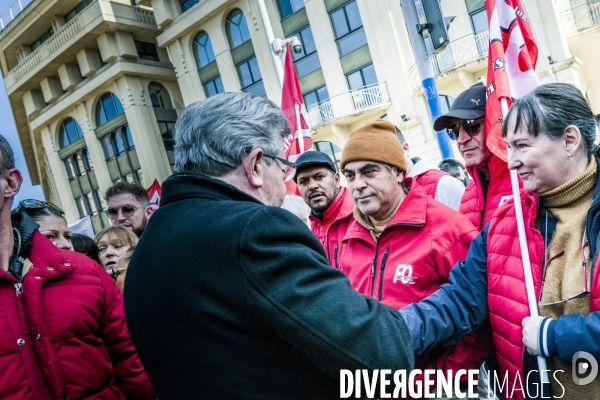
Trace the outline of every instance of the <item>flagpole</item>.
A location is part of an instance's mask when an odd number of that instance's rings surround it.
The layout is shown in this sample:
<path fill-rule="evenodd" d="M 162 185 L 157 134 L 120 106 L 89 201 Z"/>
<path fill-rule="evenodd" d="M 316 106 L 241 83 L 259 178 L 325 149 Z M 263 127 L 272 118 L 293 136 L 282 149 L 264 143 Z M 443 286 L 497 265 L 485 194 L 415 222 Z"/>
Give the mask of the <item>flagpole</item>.
<path fill-rule="evenodd" d="M 538 44 L 538 48 L 542 54 L 542 56 L 546 68 L 550 77 L 552 83 L 556 83 L 556 78 L 550 66 L 549 61 L 545 53 L 543 45 L 538 36 L 537 31 L 534 24 L 530 13 L 529 13 L 527 5 L 525 0 L 521 0 L 521 4 L 523 7 L 525 12 L 528 17 L 529 21 L 528 22 L 532 29 L 533 34 L 537 44 Z"/>
<path fill-rule="evenodd" d="M 516 170 L 510 170 L 511 185 L 513 194 L 515 211 L 517 222 L 519 241 L 522 258 L 528 302 L 531 316 L 539 316 L 538 311 L 529 253 L 526 237 L 519 185 Z M 537 356 L 537 359 L 542 385 L 549 382 L 546 359 L 542 356 Z M 508 112 L 508 107 L 506 98 L 502 96 L 501 101 L 502 112 L 504 120 Z M 510 159 L 510 148 L 507 148 L 508 156 Z"/>
<path fill-rule="evenodd" d="M 302 154 L 304 151 L 304 138 L 302 130 L 301 121 L 300 115 L 299 104 L 296 103 L 295 106 L 296 119 L 297 127 L 297 138 L 299 146 L 299 154 Z"/>

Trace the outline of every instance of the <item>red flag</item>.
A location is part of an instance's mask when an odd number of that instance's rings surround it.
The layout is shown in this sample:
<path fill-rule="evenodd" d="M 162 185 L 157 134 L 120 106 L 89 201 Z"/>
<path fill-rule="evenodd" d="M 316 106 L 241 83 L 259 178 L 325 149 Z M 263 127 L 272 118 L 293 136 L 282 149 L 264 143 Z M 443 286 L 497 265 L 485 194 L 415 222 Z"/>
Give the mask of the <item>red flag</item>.
<path fill-rule="evenodd" d="M 159 182 L 155 179 L 151 186 L 146 190 L 149 198 L 150 205 L 154 210 L 158 209 L 161 195 L 161 186 Z"/>
<path fill-rule="evenodd" d="M 285 139 L 285 158 L 290 161 L 294 162 L 305 151 L 312 150 L 312 140 L 310 136 L 310 128 L 308 124 L 308 118 L 301 90 L 294 66 L 289 43 L 286 43 L 286 56 L 284 68 L 284 75 L 283 79 L 281 107 L 288 119 L 292 133 Z M 286 184 L 288 194 L 299 194 L 296 184 L 289 180 Z M 302 138 L 302 140 L 297 139 Z"/>
<path fill-rule="evenodd" d="M 506 98 L 508 107 L 512 106 L 512 100 L 521 98 L 532 92 L 540 83 L 535 73 L 535 65 L 537 60 L 538 50 L 528 18 L 525 14 L 520 0 L 486 0 L 486 6 L 489 25 L 489 42 L 487 88 L 486 118 L 487 146 L 498 157 L 507 162 L 506 145 L 502 139 L 501 130 L 503 117 L 501 105 L 501 98 Z"/>

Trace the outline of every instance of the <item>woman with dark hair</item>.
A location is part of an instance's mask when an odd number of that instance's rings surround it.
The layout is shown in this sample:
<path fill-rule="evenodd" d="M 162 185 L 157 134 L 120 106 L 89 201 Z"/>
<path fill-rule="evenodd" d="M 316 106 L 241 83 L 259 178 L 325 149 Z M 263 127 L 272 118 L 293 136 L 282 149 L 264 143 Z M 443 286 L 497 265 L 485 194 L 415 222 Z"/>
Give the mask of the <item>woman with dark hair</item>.
<path fill-rule="evenodd" d="M 515 102 L 503 123 L 503 137 L 509 149 L 509 168 L 516 171 L 523 182 L 521 197 L 528 249 L 539 316 L 531 318 L 518 236 L 514 199 L 507 200 L 497 211 L 481 233 L 472 243 L 466 260 L 457 264 L 450 273 L 450 283 L 418 304 L 409 306 L 401 311 L 411 330 L 416 353 L 451 339 L 458 339 L 482 323 L 489 313 L 500 372 L 495 374 L 499 381 L 508 378 L 506 398 L 540 398 L 538 367 L 534 356 L 546 356 L 551 389 L 555 396 L 571 399 L 600 399 L 600 379 L 593 379 L 586 383 L 573 379 L 577 374 L 577 364 L 583 351 L 600 361 L 600 185 L 599 180 L 600 162 L 598 150 L 594 143 L 596 135 L 596 119 L 581 92 L 574 85 L 558 83 L 540 86 L 529 95 Z"/>
<path fill-rule="evenodd" d="M 73 233 L 71 237 L 71 241 L 74 251 L 85 255 L 99 264 L 101 264 L 99 257 L 99 250 L 97 245 L 93 239 L 85 235 L 81 234 Z"/>
<path fill-rule="evenodd" d="M 17 294 L 18 312 L 0 318 L 0 330 L 12 330 L 18 341 L 0 341 L 0 368 L 16 372 L 12 375 L 0 380 L 0 397 L 12 399 L 31 398 L 66 399 L 85 398 L 120 399 L 153 399 L 155 395 L 130 338 L 125 322 L 122 296 L 118 288 L 101 266 L 87 257 L 72 250 L 71 236 L 61 209 L 52 203 L 31 199 L 21 201 L 11 216 L 15 238 L 14 256 L 8 271 L 14 278 Z"/>

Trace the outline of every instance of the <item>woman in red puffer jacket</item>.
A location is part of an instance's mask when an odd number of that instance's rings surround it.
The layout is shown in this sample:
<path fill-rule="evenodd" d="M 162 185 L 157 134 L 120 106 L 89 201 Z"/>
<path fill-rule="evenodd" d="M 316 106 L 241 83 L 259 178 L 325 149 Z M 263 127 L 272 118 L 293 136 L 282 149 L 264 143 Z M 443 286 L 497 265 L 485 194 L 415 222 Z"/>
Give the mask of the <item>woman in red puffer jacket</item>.
<path fill-rule="evenodd" d="M 125 322 L 122 295 L 108 274 L 96 263 L 84 255 L 71 251 L 69 232 L 61 210 L 52 204 L 35 200 L 23 200 L 12 216 L 15 246 L 8 271 L 0 271 L 0 370 L 0 399 L 151 399 L 156 397 L 131 341 Z"/>

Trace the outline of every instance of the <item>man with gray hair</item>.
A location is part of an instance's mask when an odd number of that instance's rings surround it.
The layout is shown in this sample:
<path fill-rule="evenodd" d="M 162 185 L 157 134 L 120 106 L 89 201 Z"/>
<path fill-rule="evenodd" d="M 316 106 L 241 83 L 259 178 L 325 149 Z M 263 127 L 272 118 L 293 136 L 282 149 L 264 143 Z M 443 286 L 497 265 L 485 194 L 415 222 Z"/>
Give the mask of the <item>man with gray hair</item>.
<path fill-rule="evenodd" d="M 138 351 L 159 398 L 284 398 L 288 399 L 339 398 L 341 370 L 398 370 L 411 368 L 413 359 L 405 324 L 397 311 L 354 291 L 344 274 L 330 267 L 320 244 L 306 225 L 289 212 L 279 208 L 285 198 L 285 167 L 294 165 L 284 159 L 284 139 L 290 132 L 285 114 L 269 100 L 247 93 L 225 93 L 191 104 L 183 110 L 176 124 L 175 156 L 177 172 L 164 182 L 160 207 L 149 222 L 129 266 L 125 292 L 127 322 Z"/>

